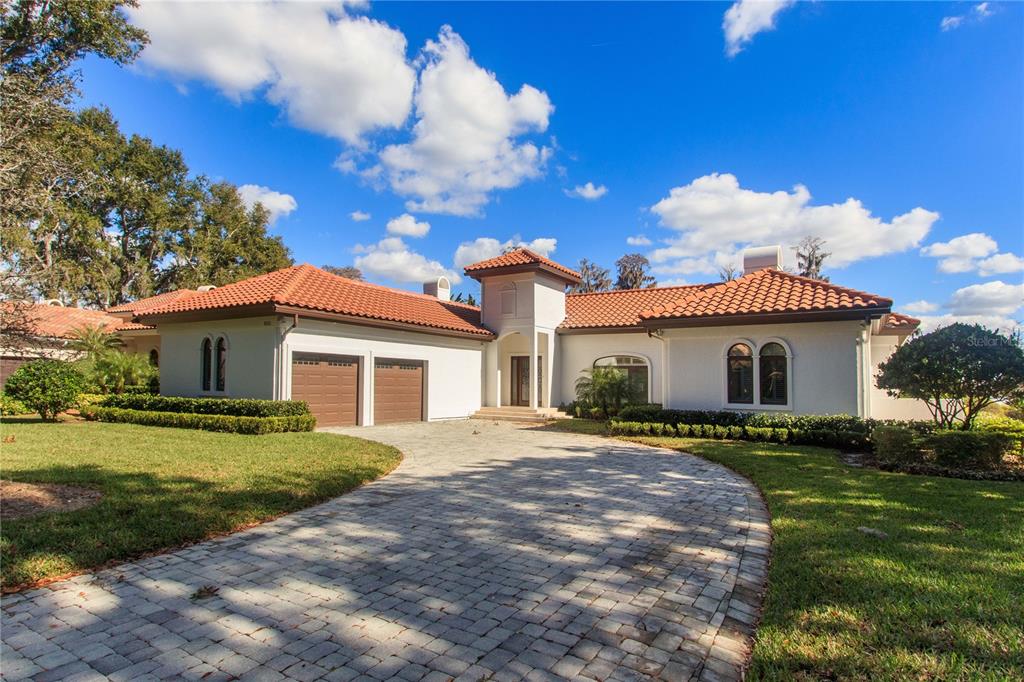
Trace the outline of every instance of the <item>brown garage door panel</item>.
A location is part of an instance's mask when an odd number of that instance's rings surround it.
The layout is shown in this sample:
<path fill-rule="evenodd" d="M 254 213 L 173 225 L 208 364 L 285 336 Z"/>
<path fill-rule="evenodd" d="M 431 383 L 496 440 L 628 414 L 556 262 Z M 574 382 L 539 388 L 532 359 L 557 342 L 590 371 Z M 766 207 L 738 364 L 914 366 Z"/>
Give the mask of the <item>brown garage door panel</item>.
<path fill-rule="evenodd" d="M 335 426 L 356 425 L 358 420 L 359 378 L 359 361 L 358 357 L 304 353 L 294 353 L 292 368 L 292 399 L 306 401 L 320 426 Z"/>
<path fill-rule="evenodd" d="M 379 359 L 375 361 L 374 386 L 374 423 L 379 424 L 414 421 L 423 420 L 423 390 L 424 370 L 422 361 L 395 360 Z"/>

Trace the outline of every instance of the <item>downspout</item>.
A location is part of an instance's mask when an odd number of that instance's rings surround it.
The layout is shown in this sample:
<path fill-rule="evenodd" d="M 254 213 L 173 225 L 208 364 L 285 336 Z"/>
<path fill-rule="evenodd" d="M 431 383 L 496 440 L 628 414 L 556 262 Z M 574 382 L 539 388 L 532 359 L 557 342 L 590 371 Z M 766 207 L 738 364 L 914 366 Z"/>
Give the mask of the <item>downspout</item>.
<path fill-rule="evenodd" d="M 670 401 L 669 379 L 670 375 L 669 366 L 669 343 L 662 329 L 652 330 L 648 329 L 647 333 L 649 337 L 658 339 L 661 343 L 661 405 L 668 410 Z"/>
<path fill-rule="evenodd" d="M 285 359 L 283 350 L 283 346 L 287 336 L 290 332 L 298 326 L 299 319 L 298 314 L 293 314 L 291 325 L 281 331 L 279 339 L 275 347 L 275 366 L 276 366 L 274 391 L 276 399 L 283 400 L 283 381 L 285 370 Z"/>
<path fill-rule="evenodd" d="M 866 418 L 870 417 L 870 371 L 871 367 L 870 350 L 870 339 L 871 321 L 868 316 L 861 324 L 857 340 L 857 366 L 858 376 L 857 380 L 858 392 L 858 417 Z"/>

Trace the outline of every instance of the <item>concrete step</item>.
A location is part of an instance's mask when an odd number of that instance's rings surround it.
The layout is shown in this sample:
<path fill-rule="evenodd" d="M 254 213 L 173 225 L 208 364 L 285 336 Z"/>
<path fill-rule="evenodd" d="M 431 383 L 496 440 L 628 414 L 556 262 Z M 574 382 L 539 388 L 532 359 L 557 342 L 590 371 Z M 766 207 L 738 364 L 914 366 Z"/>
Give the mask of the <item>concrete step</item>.
<path fill-rule="evenodd" d="M 475 419 L 488 419 L 498 421 L 513 421 L 542 423 L 554 419 L 564 419 L 570 417 L 556 408 L 532 408 L 520 406 L 504 406 L 502 407 L 483 407 L 471 416 Z"/>
<path fill-rule="evenodd" d="M 478 412 L 470 416 L 470 419 L 496 421 L 521 422 L 526 423 L 547 423 L 551 418 L 539 415 L 519 414 L 508 413 L 504 414 L 483 414 Z"/>

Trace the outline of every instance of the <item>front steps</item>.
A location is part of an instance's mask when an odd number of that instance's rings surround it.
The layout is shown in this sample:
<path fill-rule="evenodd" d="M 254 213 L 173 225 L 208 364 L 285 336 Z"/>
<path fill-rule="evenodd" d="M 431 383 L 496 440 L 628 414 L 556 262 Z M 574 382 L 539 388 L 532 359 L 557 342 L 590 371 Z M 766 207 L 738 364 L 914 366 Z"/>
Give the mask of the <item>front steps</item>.
<path fill-rule="evenodd" d="M 533 423 L 543 423 L 556 419 L 565 419 L 570 417 L 556 408 L 533 408 L 521 406 L 504 406 L 500 407 L 483 407 L 471 416 L 472 419 Z"/>

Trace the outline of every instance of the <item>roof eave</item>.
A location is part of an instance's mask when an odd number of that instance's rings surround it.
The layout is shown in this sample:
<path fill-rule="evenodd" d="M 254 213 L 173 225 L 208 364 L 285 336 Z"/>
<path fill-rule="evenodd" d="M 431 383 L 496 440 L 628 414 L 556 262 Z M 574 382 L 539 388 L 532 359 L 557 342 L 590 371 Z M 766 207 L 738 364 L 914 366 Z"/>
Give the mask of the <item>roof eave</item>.
<path fill-rule="evenodd" d="M 540 271 L 564 281 L 570 284 L 577 284 L 582 280 L 578 277 L 570 274 L 542 263 L 526 263 L 522 264 L 496 267 L 492 267 L 476 270 L 465 269 L 463 273 L 479 282 L 483 276 L 495 276 L 507 274 L 515 274 L 534 271 Z"/>
<path fill-rule="evenodd" d="M 363 326 L 369 326 L 460 338 L 469 338 L 477 340 L 491 340 L 495 335 L 487 329 L 483 332 L 472 332 L 418 324 L 379 319 L 375 318 L 324 311 L 311 310 L 299 307 L 277 305 L 274 312 L 280 314 L 297 315 L 301 318 L 316 319 L 328 321 L 347 323 Z"/>
<path fill-rule="evenodd" d="M 838 321 L 876 319 L 890 312 L 890 308 L 886 306 L 845 310 L 807 311 L 798 311 L 778 313 L 767 313 L 720 315 L 694 316 L 671 318 L 649 318 L 641 320 L 641 325 L 646 329 L 723 326 L 746 324 L 763 324 Z"/>

